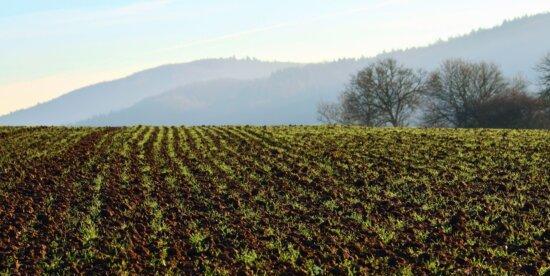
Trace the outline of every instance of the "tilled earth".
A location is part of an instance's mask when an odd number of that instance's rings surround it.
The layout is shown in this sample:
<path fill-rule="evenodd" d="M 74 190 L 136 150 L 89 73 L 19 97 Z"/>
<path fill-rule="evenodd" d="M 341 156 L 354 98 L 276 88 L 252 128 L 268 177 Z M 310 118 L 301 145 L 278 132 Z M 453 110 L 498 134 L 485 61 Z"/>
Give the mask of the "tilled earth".
<path fill-rule="evenodd" d="M 0 273 L 15 274 L 92 274 L 297 274 L 301 275 L 346 274 L 515 274 L 542 275 L 550 273 L 550 131 L 378 129 L 351 127 L 153 127 L 137 126 L 129 128 L 0 128 Z"/>

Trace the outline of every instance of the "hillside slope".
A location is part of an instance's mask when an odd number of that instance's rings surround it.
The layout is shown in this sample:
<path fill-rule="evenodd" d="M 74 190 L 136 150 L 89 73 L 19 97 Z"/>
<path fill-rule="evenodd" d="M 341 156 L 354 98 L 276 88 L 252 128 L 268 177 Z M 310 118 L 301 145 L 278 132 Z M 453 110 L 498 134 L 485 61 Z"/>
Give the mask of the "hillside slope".
<path fill-rule="evenodd" d="M 215 125 L 238 124 L 272 125 L 277 124 L 312 124 L 316 122 L 315 107 L 316 103 L 325 99 L 333 98 L 336 92 L 340 90 L 353 72 L 368 64 L 369 60 L 343 60 L 338 62 L 312 65 L 288 69 L 278 72 L 265 79 L 249 80 L 240 80 L 226 79 L 192 84 L 146 99 L 127 109 L 81 122 L 80 125 L 132 125 L 137 124 L 160 125 Z"/>
<path fill-rule="evenodd" d="M 534 67 L 550 49 L 550 12 L 537 15 L 519 18 L 514 20 L 505 21 L 502 25 L 489 29 L 482 29 L 463 36 L 453 38 L 447 41 L 441 41 L 427 47 L 415 48 L 402 51 L 397 51 L 380 55 L 379 57 L 393 57 L 408 65 L 424 68 L 429 70 L 439 65 L 441 60 L 449 58 L 464 58 L 472 60 L 484 60 L 494 62 L 501 66 L 506 75 L 522 74 L 534 81 Z"/>
<path fill-rule="evenodd" d="M 408 66 L 430 70 L 436 68 L 443 60 L 451 58 L 462 58 L 476 61 L 483 60 L 495 62 L 501 66 L 507 76 L 521 74 L 533 82 L 536 78 L 534 67 L 544 54 L 550 51 L 550 13 L 513 20 L 491 29 L 482 30 L 424 47 L 386 53 L 373 58 L 347 59 L 330 62 L 298 66 L 287 63 L 269 63 L 246 60 L 209 60 L 177 65 L 169 65 L 145 71 L 120 80 L 100 84 L 81 89 L 39 106 L 0 117 L 0 125 L 33 125 L 42 124 L 53 125 L 66 124 L 97 125 L 172 124 L 200 125 L 205 124 L 317 124 L 316 105 L 323 100 L 334 100 L 349 80 L 350 76 L 377 58 L 393 57 Z"/>
<path fill-rule="evenodd" d="M 273 74 L 268 78 L 250 81 L 220 80 L 185 86 L 142 101 L 127 109 L 80 122 L 84 125 L 122 125 L 145 124 L 159 125 L 246 124 L 264 125 L 268 124 L 317 124 L 316 105 L 322 100 L 333 100 L 345 86 L 351 75 L 374 60 L 365 58 L 356 60 L 351 59 L 286 69 Z M 434 69 L 445 59 L 458 58 L 493 61 L 500 65 L 507 76 L 521 74 L 532 80 L 536 77 L 532 68 L 550 48 L 550 37 L 547 32 L 550 27 L 550 13 L 510 21 L 492 29 L 482 30 L 444 42 L 440 42 L 430 46 L 383 54 L 376 58 L 392 57 L 409 66 L 429 70 Z"/>
<path fill-rule="evenodd" d="M 171 89 L 194 82 L 210 80 L 220 78 L 251 79 L 266 77 L 272 73 L 281 69 L 297 65 L 290 63 L 268 62 L 248 59 L 244 60 L 230 59 L 210 59 L 187 63 L 166 65 L 143 71 L 121 79 L 101 83 L 82 88 L 71 92 L 45 103 L 0 117 L 0 125 L 58 125 L 71 124 L 84 119 L 129 107 L 141 100 L 148 97 L 154 96 Z"/>

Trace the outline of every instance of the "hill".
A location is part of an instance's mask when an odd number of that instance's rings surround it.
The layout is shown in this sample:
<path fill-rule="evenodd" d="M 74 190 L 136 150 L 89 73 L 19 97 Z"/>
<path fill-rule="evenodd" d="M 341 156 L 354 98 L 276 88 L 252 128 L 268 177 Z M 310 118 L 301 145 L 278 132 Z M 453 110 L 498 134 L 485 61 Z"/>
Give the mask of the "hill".
<path fill-rule="evenodd" d="M 493 28 L 473 31 L 469 34 L 449 39 L 448 41 L 441 41 L 427 47 L 414 48 L 402 51 L 396 51 L 379 55 L 379 57 L 393 57 L 407 65 L 432 70 L 444 59 L 453 58 L 463 58 L 475 61 L 489 61 L 500 65 L 506 75 L 522 74 L 534 82 L 536 77 L 534 68 L 544 55 L 550 52 L 550 37 L 545 32 L 550 26 L 550 12 L 537 15 L 524 17 L 506 21 L 502 24 Z"/>
<path fill-rule="evenodd" d="M 129 107 L 143 99 L 160 94 L 165 91 L 191 83 L 221 78 L 246 79 L 254 79 L 268 76 L 272 73 L 285 68 L 297 65 L 292 63 L 266 62 L 250 59 L 240 60 L 233 58 L 229 59 L 215 59 L 203 60 L 187 63 L 166 65 L 146 70 L 121 79 L 100 83 L 79 89 L 47 102 L 30 108 L 14 112 L 0 117 L 0 125 L 67 125 L 99 115 Z"/>
<path fill-rule="evenodd" d="M 252 124 L 258 125 L 273 124 L 316 124 L 316 103 L 323 99 L 334 98 L 336 93 L 344 86 L 351 73 L 356 71 L 371 62 L 365 59 L 360 61 L 354 60 L 344 60 L 330 63 L 310 65 L 282 70 L 273 74 L 267 78 L 252 80 L 243 80 L 223 79 L 192 84 L 166 92 L 158 96 L 146 99 L 127 109 L 81 122 L 78 125 L 133 125 L 138 124 L 161 125 L 177 125 L 182 124 L 195 125 Z"/>
<path fill-rule="evenodd" d="M 550 169 L 550 131 L 399 129 L 376 129 L 356 127 L 140 127 L 127 128 L 0 128 L 0 270 L 6 274 L 193 274 L 344 275 L 348 273 L 386 275 L 526 274 L 533 275 L 548 273 Z"/>
<path fill-rule="evenodd" d="M 87 87 L 38 106 L 0 117 L 0 124 L 8 125 L 67 124 L 89 125 L 180 124 L 196 125 L 207 124 L 316 124 L 316 104 L 322 100 L 334 100 L 347 83 L 351 75 L 378 58 L 393 57 L 410 67 L 430 70 L 436 67 L 445 59 L 456 58 L 491 61 L 500 65 L 507 76 L 522 74 L 533 82 L 536 77 L 533 68 L 550 48 L 550 37 L 547 32 L 550 27 L 550 13 L 509 20 L 494 28 L 482 30 L 424 47 L 384 53 L 372 58 L 346 59 L 326 63 L 302 65 L 241 60 L 212 60 L 176 65 L 165 66 L 145 71 L 123 79 Z"/>
<path fill-rule="evenodd" d="M 536 78 L 533 68 L 550 48 L 550 38 L 547 34 L 550 24 L 550 13 L 510 21 L 492 29 L 475 31 L 469 34 L 425 47 L 383 54 L 374 58 L 346 59 L 333 62 L 295 67 L 279 71 L 266 78 L 246 81 L 220 80 L 188 85 L 142 101 L 127 109 L 79 122 L 84 125 L 126 125 L 143 124 L 160 125 L 247 124 L 261 125 L 270 124 L 317 124 L 316 105 L 323 100 L 334 100 L 349 80 L 350 76 L 377 58 L 393 57 L 410 67 L 431 70 L 437 67 L 443 60 L 451 58 L 462 58 L 475 61 L 485 60 L 499 64 L 507 76 L 522 75 L 534 82 Z"/>

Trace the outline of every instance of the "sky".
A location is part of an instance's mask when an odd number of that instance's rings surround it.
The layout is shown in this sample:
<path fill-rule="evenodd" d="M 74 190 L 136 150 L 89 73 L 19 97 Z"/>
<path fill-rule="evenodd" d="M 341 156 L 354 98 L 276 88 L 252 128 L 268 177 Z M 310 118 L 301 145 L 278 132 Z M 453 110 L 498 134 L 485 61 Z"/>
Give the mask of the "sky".
<path fill-rule="evenodd" d="M 384 51 L 427 45 L 434 41 L 468 33 L 475 29 L 493 27 L 508 19 L 550 11 L 550 0 L 471 0 L 451 1 L 429 0 L 232 0 L 152 0 L 148 1 L 110 0 L 0 0 L 0 115 L 52 99 L 77 88 L 103 81 L 119 78 L 144 69 L 164 64 L 185 62 L 207 58 L 232 57 L 253 57 L 264 60 L 303 62 L 323 62 L 345 57 L 373 56 Z"/>

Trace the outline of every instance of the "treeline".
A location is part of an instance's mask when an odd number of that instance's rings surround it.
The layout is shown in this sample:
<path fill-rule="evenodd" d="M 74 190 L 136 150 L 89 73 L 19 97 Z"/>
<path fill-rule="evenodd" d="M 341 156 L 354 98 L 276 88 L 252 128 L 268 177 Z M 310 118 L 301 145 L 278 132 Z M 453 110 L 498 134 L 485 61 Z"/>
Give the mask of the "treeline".
<path fill-rule="evenodd" d="M 318 107 L 319 121 L 332 124 L 350 124 L 372 126 L 407 126 L 413 117 L 420 118 L 420 125 L 427 127 L 488 128 L 550 128 L 550 53 L 535 67 L 540 74 L 539 91 L 531 91 L 526 80 L 520 77 L 509 79 L 504 76 L 500 68 L 496 64 L 485 62 L 471 62 L 459 59 L 444 61 L 438 69 L 430 73 L 405 67 L 393 59 L 380 60 L 357 73 L 352 79 L 336 103 L 320 103 Z"/>

